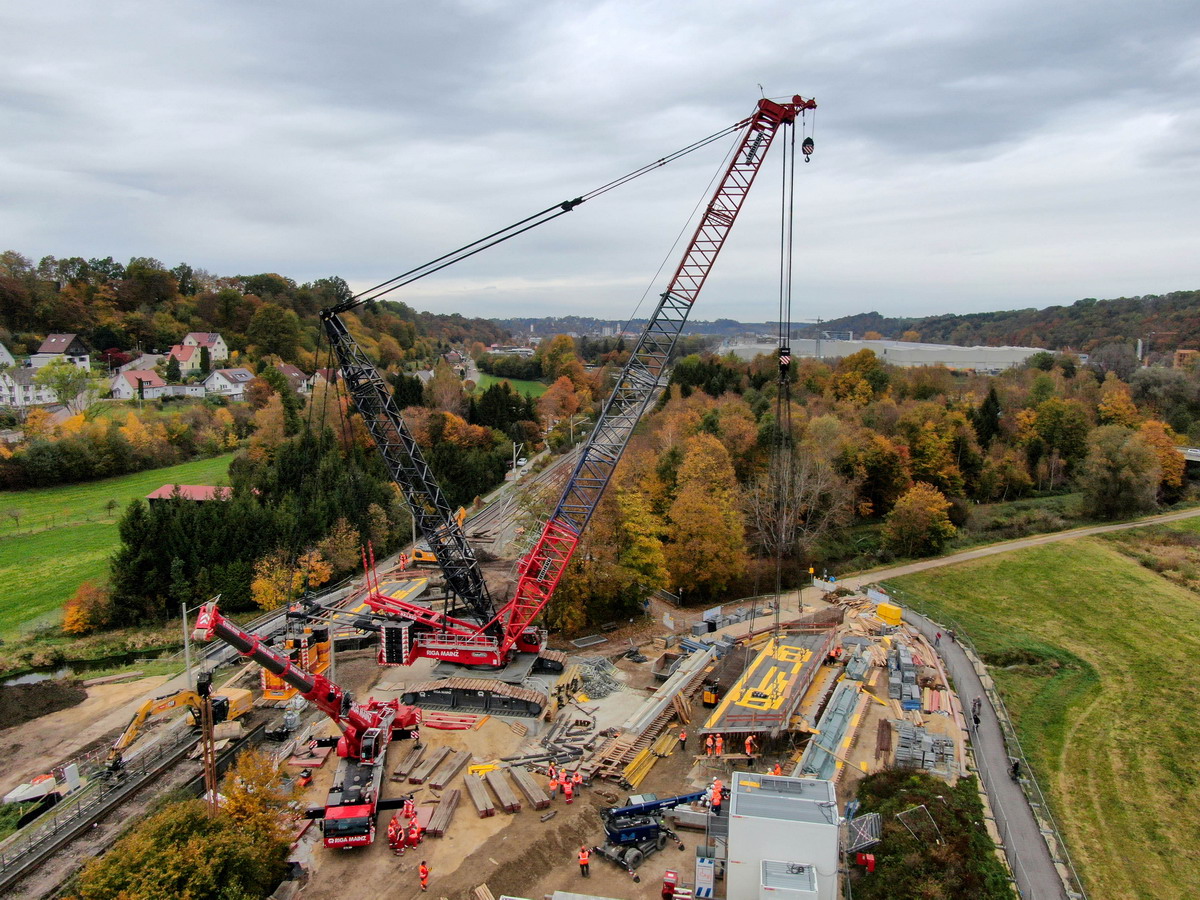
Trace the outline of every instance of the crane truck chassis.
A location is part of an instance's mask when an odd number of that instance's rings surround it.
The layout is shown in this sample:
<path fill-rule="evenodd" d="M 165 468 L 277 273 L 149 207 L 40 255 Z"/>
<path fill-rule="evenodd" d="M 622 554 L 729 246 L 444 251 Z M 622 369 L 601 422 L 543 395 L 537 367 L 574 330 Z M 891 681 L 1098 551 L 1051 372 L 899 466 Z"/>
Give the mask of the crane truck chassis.
<path fill-rule="evenodd" d="M 395 700 L 387 701 L 370 700 L 365 704 L 356 703 L 349 693 L 323 675 L 311 673 L 297 666 L 286 656 L 269 647 L 258 637 L 245 631 L 225 618 L 212 600 L 201 608 L 192 634 L 198 640 L 220 639 L 291 686 L 333 720 L 342 733 L 335 741 L 339 764 L 324 807 L 309 811 L 309 817 L 323 820 L 324 843 L 326 847 L 343 849 L 371 844 L 374 840 L 377 811 L 392 808 L 393 802 L 380 800 L 387 748 L 394 737 L 413 737 L 420 725 L 420 710 Z"/>

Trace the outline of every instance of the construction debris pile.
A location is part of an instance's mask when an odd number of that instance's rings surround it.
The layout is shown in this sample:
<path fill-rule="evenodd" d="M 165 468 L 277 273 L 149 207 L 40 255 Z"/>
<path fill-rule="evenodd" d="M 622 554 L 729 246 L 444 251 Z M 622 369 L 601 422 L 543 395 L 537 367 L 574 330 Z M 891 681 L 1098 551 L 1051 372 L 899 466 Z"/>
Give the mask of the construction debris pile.
<path fill-rule="evenodd" d="M 585 658 L 579 657 L 571 661 L 578 665 L 582 679 L 582 690 L 590 699 L 601 699 L 623 689 L 623 685 L 617 675 L 617 669 L 610 660 L 604 657 Z"/>

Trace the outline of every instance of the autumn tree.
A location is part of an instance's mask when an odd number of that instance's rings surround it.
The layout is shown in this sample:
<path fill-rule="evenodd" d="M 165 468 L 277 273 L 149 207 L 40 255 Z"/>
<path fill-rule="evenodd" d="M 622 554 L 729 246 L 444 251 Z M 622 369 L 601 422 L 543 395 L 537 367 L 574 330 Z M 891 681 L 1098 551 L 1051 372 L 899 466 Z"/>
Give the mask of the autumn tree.
<path fill-rule="evenodd" d="M 332 568 L 318 550 L 310 550 L 301 555 L 293 562 L 284 550 L 277 550 L 260 559 L 255 564 L 251 589 L 254 602 L 264 610 L 276 609 L 298 598 L 307 590 L 314 589 L 327 582 L 332 577 Z"/>
<path fill-rule="evenodd" d="M 886 518 L 882 532 L 884 548 L 896 556 L 910 557 L 930 555 L 940 552 L 947 541 L 955 535 L 956 530 L 949 518 L 950 503 L 941 492 L 932 486 L 923 482 L 917 482 L 902 495 Z"/>
<path fill-rule="evenodd" d="M 748 563 L 745 544 L 745 525 L 739 508 L 735 473 L 727 452 L 716 437 L 700 432 L 685 442 L 683 458 L 677 474 L 677 492 L 668 513 L 672 528 L 672 541 L 666 548 L 667 562 L 674 584 L 684 589 L 689 596 L 712 598 L 721 594 L 739 577 L 745 574 Z"/>
<path fill-rule="evenodd" d="M 1161 474 L 1158 488 L 1160 500 L 1170 503 L 1178 499 L 1182 493 L 1185 480 L 1186 460 L 1178 449 L 1181 442 L 1176 434 L 1166 425 L 1159 421 L 1151 419 L 1142 423 L 1138 429 L 1138 433 L 1146 444 L 1154 451 L 1160 466 Z"/>
<path fill-rule="evenodd" d="M 264 303 L 253 315 L 246 330 L 246 338 L 256 346 L 261 355 L 274 354 L 286 362 L 292 362 L 300 345 L 301 333 L 299 319 L 294 311 L 286 309 L 274 303 Z"/>
<path fill-rule="evenodd" d="M 768 558 L 801 556 L 811 558 L 816 545 L 830 533 L 849 524 L 853 515 L 854 494 L 847 482 L 809 446 L 781 449 L 766 473 L 758 477 L 746 492 L 743 500 L 748 526 L 755 545 Z"/>
<path fill-rule="evenodd" d="M 1116 425 L 1098 427 L 1089 436 L 1087 454 L 1077 473 L 1076 482 L 1083 494 L 1087 509 L 1094 515 L 1104 518 L 1114 518 L 1153 510 L 1162 472 L 1161 465 L 1155 451 L 1138 432 Z"/>
<path fill-rule="evenodd" d="M 288 805 L 295 791 L 285 784 L 281 773 L 269 754 L 253 748 L 242 752 L 223 779 L 220 788 L 222 798 L 221 811 L 242 829 L 265 843 L 286 842 L 290 841 L 290 830 L 287 823 Z"/>
<path fill-rule="evenodd" d="M 324 559 L 328 561 L 336 574 L 342 574 L 359 566 L 361 562 L 360 549 L 361 539 L 356 529 L 344 518 L 340 518 L 335 523 L 325 538 L 319 543 L 317 548 Z"/>
<path fill-rule="evenodd" d="M 66 360 L 57 359 L 38 369 L 34 376 L 35 383 L 48 389 L 53 393 L 58 403 L 68 408 L 71 412 L 76 413 L 88 408 L 95 400 L 99 393 L 99 385 L 89 371 Z"/>
<path fill-rule="evenodd" d="M 64 613 L 62 629 L 65 633 L 78 636 L 86 635 L 105 627 L 110 623 L 112 614 L 111 599 L 108 589 L 88 579 L 82 583 L 64 607 Z"/>
<path fill-rule="evenodd" d="M 210 815 L 204 800 L 191 800 L 169 804 L 122 837 L 107 853 L 87 863 L 73 890 L 79 900 L 160 900 L 164 898 L 187 898 L 191 900 L 243 900 L 267 896 L 284 875 L 289 841 L 246 826 L 228 814 Z"/>
<path fill-rule="evenodd" d="M 1099 421 L 1103 424 L 1109 424 L 1134 427 L 1141 417 L 1132 399 L 1128 386 L 1118 378 L 1115 372 L 1110 371 L 1105 375 L 1101 390 L 1101 398 L 1097 409 Z"/>
<path fill-rule="evenodd" d="M 620 515 L 619 541 L 617 549 L 617 559 L 619 563 L 636 574 L 649 590 L 664 588 L 669 584 L 670 579 L 663 542 L 665 525 L 654 512 L 648 499 L 642 493 L 618 488 L 615 495 Z"/>

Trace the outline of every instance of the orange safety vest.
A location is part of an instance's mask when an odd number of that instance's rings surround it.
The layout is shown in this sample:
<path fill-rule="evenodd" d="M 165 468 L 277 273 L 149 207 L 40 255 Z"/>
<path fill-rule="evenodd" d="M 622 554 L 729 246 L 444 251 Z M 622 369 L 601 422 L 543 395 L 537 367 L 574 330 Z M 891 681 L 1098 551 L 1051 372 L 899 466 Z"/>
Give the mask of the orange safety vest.
<path fill-rule="evenodd" d="M 723 750 L 724 744 L 723 738 L 718 734 L 715 739 L 715 744 L 717 753 L 721 754 Z"/>
<path fill-rule="evenodd" d="M 680 742 L 686 742 L 687 738 L 687 734 L 685 730 L 681 730 L 678 738 Z"/>
<path fill-rule="evenodd" d="M 564 780 L 562 787 L 564 796 L 569 799 L 573 797 L 573 783 L 569 780 Z"/>
<path fill-rule="evenodd" d="M 586 849 L 581 849 L 578 856 L 580 865 L 588 865 L 590 858 L 590 852 Z"/>
<path fill-rule="evenodd" d="M 552 792 L 556 791 L 559 785 L 556 778 L 551 778 L 548 785 L 550 791 Z"/>
<path fill-rule="evenodd" d="M 712 748 L 714 743 L 714 739 L 711 734 L 706 738 L 705 745 L 710 749 Z"/>
<path fill-rule="evenodd" d="M 577 772 L 572 776 L 572 781 L 575 786 L 581 786 L 583 782 L 583 777 L 581 773 Z"/>
<path fill-rule="evenodd" d="M 427 882 L 428 881 L 429 871 L 428 867 L 423 864 L 419 868 L 419 875 L 423 886 Z"/>

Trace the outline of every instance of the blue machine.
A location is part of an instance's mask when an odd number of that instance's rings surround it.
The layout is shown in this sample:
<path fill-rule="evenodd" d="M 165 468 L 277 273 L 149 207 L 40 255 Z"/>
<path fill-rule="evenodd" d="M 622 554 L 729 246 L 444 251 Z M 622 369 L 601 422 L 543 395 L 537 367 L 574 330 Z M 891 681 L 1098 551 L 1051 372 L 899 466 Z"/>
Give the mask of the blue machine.
<path fill-rule="evenodd" d="M 683 844 L 675 833 L 663 821 L 661 813 L 668 809 L 698 801 L 705 797 L 705 792 L 701 792 L 661 799 L 646 800 L 621 807 L 611 807 L 602 811 L 606 836 L 606 845 L 593 848 L 597 854 L 623 867 L 637 881 L 641 880 L 634 872 L 647 856 L 664 849 L 670 840 L 674 840 L 679 849 L 683 849 Z"/>

